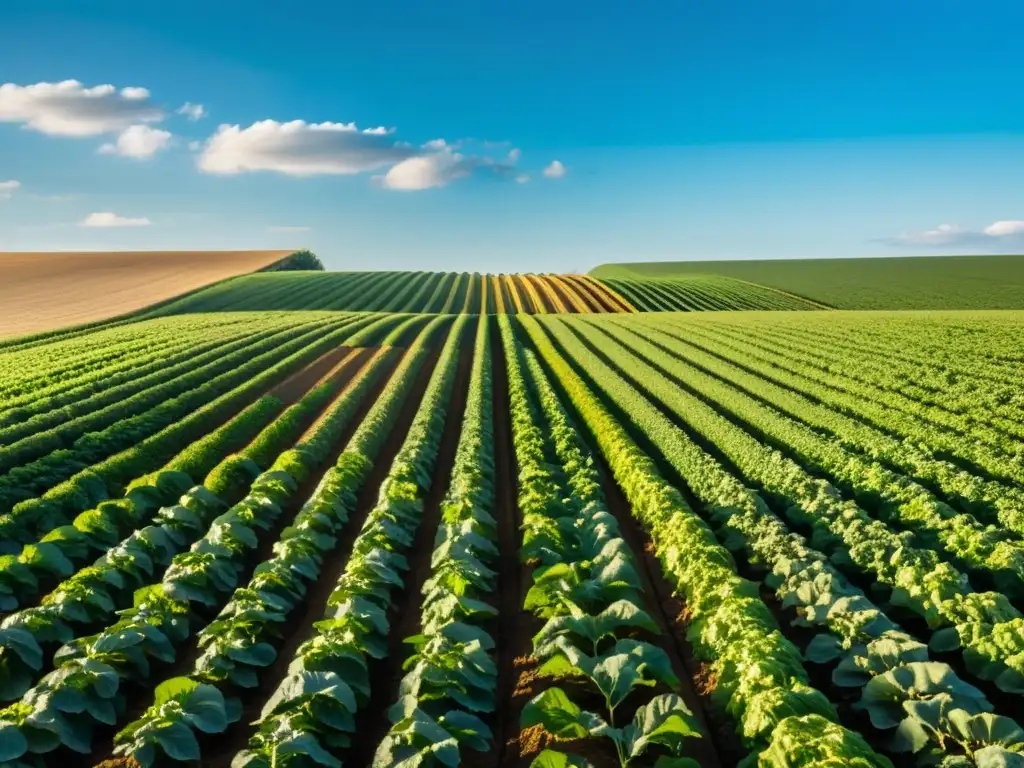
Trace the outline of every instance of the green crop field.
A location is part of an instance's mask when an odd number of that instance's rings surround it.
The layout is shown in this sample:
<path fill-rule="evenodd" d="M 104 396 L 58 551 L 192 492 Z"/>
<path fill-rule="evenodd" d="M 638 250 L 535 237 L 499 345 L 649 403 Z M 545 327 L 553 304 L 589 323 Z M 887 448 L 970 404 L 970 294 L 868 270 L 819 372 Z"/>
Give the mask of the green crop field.
<path fill-rule="evenodd" d="M 502 768 L 777 768 L 1006 767 L 1024 763 L 1024 612 L 1024 310 L 846 311 L 821 307 L 868 300 L 871 280 L 884 306 L 910 287 L 912 269 L 899 262 L 890 285 L 867 273 L 844 294 L 841 263 L 804 282 L 770 270 L 682 275 L 607 274 L 606 283 L 580 276 L 447 273 L 298 272 L 235 277 L 132 316 L 0 343 L 0 766 L 197 766 L 212 768 L 495 766 Z M 932 302 L 955 272 L 951 267 L 922 287 L 911 304 Z M 991 304 L 1011 301 L 1012 269 Z"/>
<path fill-rule="evenodd" d="M 160 314 L 264 310 L 324 310 L 448 313 L 556 313 L 627 312 L 636 311 L 621 296 L 600 282 L 580 275 L 482 275 L 478 273 L 377 271 L 373 272 L 287 272 L 251 274 L 232 279 L 190 295 L 160 308 Z"/>
<path fill-rule="evenodd" d="M 590 275 L 601 280 L 616 279 L 686 278 L 716 276 L 747 281 L 840 309 L 1024 309 L 1024 256 L 943 256 L 931 257 L 695 262 L 655 262 L 602 265 L 591 271 Z"/>
<path fill-rule="evenodd" d="M 829 308 L 822 304 L 772 288 L 731 278 L 714 275 L 693 275 L 680 278 L 646 279 L 601 278 L 601 282 L 627 299 L 638 311 L 724 311 L 747 310 L 812 310 Z"/>
<path fill-rule="evenodd" d="M 401 272 L 287 272 L 252 274 L 236 277 L 161 306 L 148 316 L 204 312 L 283 310 L 319 310 L 507 314 L 539 314 L 671 311 L 810 310 L 830 307 L 774 288 L 725 277 L 700 275 L 668 279 L 595 279 L 580 275 L 482 275 L 477 273 Z"/>

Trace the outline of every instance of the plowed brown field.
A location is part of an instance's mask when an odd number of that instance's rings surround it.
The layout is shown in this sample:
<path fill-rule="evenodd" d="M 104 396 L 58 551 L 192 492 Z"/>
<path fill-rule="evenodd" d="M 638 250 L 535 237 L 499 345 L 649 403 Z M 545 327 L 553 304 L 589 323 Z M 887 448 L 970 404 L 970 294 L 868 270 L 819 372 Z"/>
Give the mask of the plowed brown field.
<path fill-rule="evenodd" d="M 108 252 L 0 253 L 0 337 L 39 332 L 76 324 L 92 322 L 127 313 L 231 276 L 253 272 L 287 256 L 291 251 Z"/>

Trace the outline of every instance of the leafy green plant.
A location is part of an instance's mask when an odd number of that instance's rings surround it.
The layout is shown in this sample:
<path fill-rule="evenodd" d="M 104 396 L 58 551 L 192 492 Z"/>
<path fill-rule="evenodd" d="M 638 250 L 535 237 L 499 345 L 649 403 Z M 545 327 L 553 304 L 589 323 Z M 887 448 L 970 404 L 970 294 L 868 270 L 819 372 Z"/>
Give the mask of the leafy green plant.
<path fill-rule="evenodd" d="M 698 764 L 695 760 L 681 758 L 687 739 L 701 737 L 692 714 L 679 696 L 670 693 L 657 696 L 636 711 L 633 720 L 622 728 L 613 727 L 598 714 L 586 711 L 577 706 L 561 688 L 552 687 L 539 694 L 524 707 L 521 722 L 522 727 L 543 726 L 547 732 L 561 739 L 569 740 L 589 737 L 609 739 L 613 742 L 620 765 L 625 768 L 643 756 L 651 745 L 658 745 L 667 749 L 675 758 L 669 764 L 682 768 L 695 768 Z M 555 750 L 548 750 L 533 762 L 533 767 L 559 763 Z"/>
<path fill-rule="evenodd" d="M 478 717 L 459 709 L 448 710 L 435 717 L 416 706 L 416 696 L 404 696 L 399 702 L 391 715 L 394 724 L 376 751 L 374 758 L 374 766 L 427 765 L 439 765 L 455 768 L 461 764 L 460 747 L 465 747 L 484 752 L 488 751 L 493 735 L 487 725 Z"/>
<path fill-rule="evenodd" d="M 388 613 L 393 589 L 403 587 L 403 573 L 409 566 L 401 553 L 411 545 L 422 514 L 423 496 L 430 486 L 456 369 L 458 344 L 466 319 L 459 318 L 449 335 L 440 359 L 404 441 L 381 488 L 378 503 L 367 516 L 342 575 L 329 598 L 325 618 L 316 624 L 317 634 L 299 648 L 290 666 L 290 674 L 265 708 L 248 749 L 235 758 L 238 766 L 288 765 L 305 759 L 326 765 L 338 765 L 327 749 L 349 745 L 356 711 L 370 696 L 367 659 L 387 655 Z M 412 380 L 398 371 L 389 386 L 393 396 L 380 399 L 342 455 L 375 456 Z M 419 337 L 424 341 L 446 324 L 445 318 L 436 318 Z M 421 362 L 428 352 L 424 342 L 408 361 Z M 316 681 L 316 695 L 310 699 L 306 685 Z M 363 457 L 360 465 L 365 472 L 368 463 Z M 443 655 L 440 647 L 430 650 Z"/>
<path fill-rule="evenodd" d="M 192 729 L 205 733 L 218 733 L 223 731 L 229 722 L 238 718 L 239 713 L 230 709 L 220 691 L 213 686 L 201 684 L 186 678 L 173 678 L 157 686 L 154 692 L 155 702 L 145 715 L 124 728 L 114 754 L 131 756 L 136 762 L 147 768 L 156 762 L 161 753 L 174 761 L 191 761 L 200 759 L 199 745 Z"/>

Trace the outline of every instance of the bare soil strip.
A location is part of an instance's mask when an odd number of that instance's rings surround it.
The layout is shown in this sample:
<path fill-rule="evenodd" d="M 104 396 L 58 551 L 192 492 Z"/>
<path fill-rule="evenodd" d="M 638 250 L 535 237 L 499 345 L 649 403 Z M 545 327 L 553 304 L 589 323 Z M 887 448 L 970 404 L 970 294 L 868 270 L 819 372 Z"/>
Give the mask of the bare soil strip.
<path fill-rule="evenodd" d="M 389 614 L 388 656 L 371 663 L 369 673 L 372 684 L 370 701 L 356 717 L 356 732 L 359 736 L 345 756 L 346 761 L 354 765 L 371 765 L 376 749 L 392 725 L 386 713 L 395 702 L 404 672 L 402 666 L 412 650 L 403 640 L 420 632 L 422 598 L 421 589 L 430 575 L 434 539 L 441 520 L 442 504 L 448 489 L 461 431 L 473 361 L 473 347 L 465 344 L 461 350 L 442 437 L 430 489 L 425 499 L 423 514 L 411 549 L 408 553 L 409 567 L 402 592 L 392 604 Z"/>
<path fill-rule="evenodd" d="M 358 348 L 340 346 L 323 354 L 304 368 L 270 390 L 269 395 L 277 398 L 287 405 L 295 404 L 309 391 L 321 383 L 326 383 L 329 379 L 342 376 L 350 367 L 349 355 Z M 363 354 L 359 354 L 359 359 L 364 361 L 368 358 Z M 350 371 L 347 378 L 351 377 Z"/>
<path fill-rule="evenodd" d="M 274 543 L 279 539 L 281 531 L 291 523 L 303 504 L 313 492 L 328 469 L 333 466 L 341 452 L 387 382 L 389 375 L 384 375 L 367 394 L 336 444 L 335 448 L 320 468 L 303 481 L 271 530 L 258 532 L 259 543 L 239 577 L 238 583 L 241 587 L 248 583 L 256 566 L 271 556 Z M 122 727 L 138 718 L 152 702 L 152 687 L 159 681 L 188 674 L 200 653 L 197 630 L 186 642 L 186 647 L 178 649 L 177 658 L 174 664 L 161 670 L 157 669 L 146 685 L 139 683 L 125 684 L 126 704 L 125 715 L 119 718 L 117 725 L 107 729 L 97 730 L 93 756 L 81 763 L 83 767 L 110 756 L 113 751 L 113 737 Z M 363 368 L 371 355 L 359 351 L 347 359 L 332 374 L 343 381 L 339 391 Z M 192 617 L 199 628 L 208 624 L 213 616 Z M 399 357 L 390 360 L 391 370 L 397 365 Z M 311 385 L 320 379 L 309 377 Z M 332 401 L 325 405 L 324 412 L 332 405 Z M 333 351 L 324 356 L 335 355 Z"/>
<path fill-rule="evenodd" d="M 519 713 L 530 695 L 516 696 L 520 673 L 531 650 L 531 623 L 535 618 L 523 609 L 524 598 L 530 583 L 530 570 L 519 565 L 520 530 L 522 516 L 517 503 L 517 476 L 512 434 L 506 362 L 497 319 L 490 323 L 493 378 L 493 425 L 495 442 L 496 498 L 495 515 L 499 528 L 498 630 L 496 637 L 496 659 L 499 673 L 497 695 L 498 712 L 492 720 L 495 754 L 485 756 L 472 766 L 503 766 L 516 764 L 518 759 Z"/>
<path fill-rule="evenodd" d="M 242 692 L 243 706 L 241 718 L 224 733 L 207 739 L 202 744 L 205 768 L 227 768 L 236 753 L 244 749 L 257 727 L 251 724 L 259 717 L 263 704 L 286 676 L 288 667 L 298 647 L 315 633 L 313 624 L 322 618 L 330 595 L 345 569 L 355 541 L 367 516 L 376 504 L 380 488 L 402 444 L 421 401 L 438 357 L 436 351 L 424 365 L 372 470 L 357 499 L 356 507 L 335 548 L 325 559 L 319 579 L 311 586 L 303 604 L 305 610 L 290 623 L 294 630 L 278 649 L 277 660 L 260 675 L 260 687 Z M 333 466 L 354 431 L 385 385 L 386 379 L 372 392 L 368 393 L 363 403 L 365 407 L 351 423 L 352 430 L 337 442 L 337 452 L 325 462 L 324 471 Z M 295 496 L 300 506 L 321 479 L 317 477 L 313 483 Z"/>
<path fill-rule="evenodd" d="M 733 725 L 721 710 L 713 705 L 710 697 L 713 687 L 704 665 L 695 659 L 691 646 L 686 639 L 687 611 L 683 599 L 675 594 L 654 554 L 654 547 L 649 537 L 633 516 L 629 504 L 612 475 L 602 453 L 593 451 L 601 471 L 603 491 L 611 513 L 619 523 L 622 535 L 636 558 L 645 597 L 645 608 L 663 632 L 657 644 L 666 652 L 673 664 L 673 669 L 683 686 L 678 692 L 696 716 L 707 738 L 689 742 L 687 756 L 695 759 L 706 768 L 735 765 L 744 755 L 735 736 Z"/>
<path fill-rule="evenodd" d="M 644 607 L 659 627 L 661 634 L 654 643 L 665 651 L 681 684 L 679 694 L 697 718 L 706 737 L 689 743 L 687 755 L 706 768 L 735 765 L 746 754 L 735 735 L 735 724 L 711 699 L 714 684 L 705 665 L 695 658 L 686 634 L 689 617 L 683 599 L 675 594 L 654 554 L 654 546 L 643 527 L 635 518 L 621 488 L 616 482 L 603 454 L 593 448 L 594 443 L 579 426 L 584 423 L 570 398 L 562 391 L 557 378 L 548 370 L 549 377 L 599 468 L 602 482 L 602 488 L 609 511 L 617 521 L 622 535 L 635 558 L 645 600 Z M 542 357 L 537 356 L 547 370 Z"/>

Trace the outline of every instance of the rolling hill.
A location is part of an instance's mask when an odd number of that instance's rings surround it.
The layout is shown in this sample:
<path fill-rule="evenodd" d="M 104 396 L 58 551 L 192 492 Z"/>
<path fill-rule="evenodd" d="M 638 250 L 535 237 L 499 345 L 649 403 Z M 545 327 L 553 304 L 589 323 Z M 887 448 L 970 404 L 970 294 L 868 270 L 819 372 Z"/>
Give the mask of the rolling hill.
<path fill-rule="evenodd" d="M 991 256 L 942 256 L 885 258 L 615 263 L 600 265 L 589 273 L 597 279 L 624 279 L 679 278 L 697 275 L 717 275 L 756 283 L 841 309 L 1024 309 L 1024 255 L 995 255 Z"/>
<path fill-rule="evenodd" d="M 0 337 L 36 333 L 63 327 L 103 320 L 132 312 L 230 277 L 263 269 L 288 256 L 291 250 L 267 251 L 126 252 L 0 252 L 0 306 L 5 307 L 0 317 Z"/>

